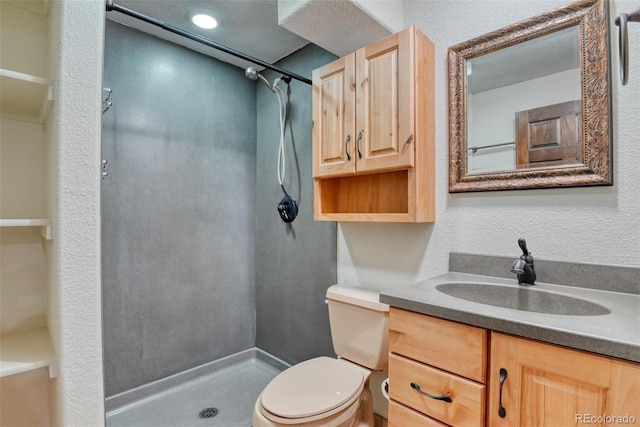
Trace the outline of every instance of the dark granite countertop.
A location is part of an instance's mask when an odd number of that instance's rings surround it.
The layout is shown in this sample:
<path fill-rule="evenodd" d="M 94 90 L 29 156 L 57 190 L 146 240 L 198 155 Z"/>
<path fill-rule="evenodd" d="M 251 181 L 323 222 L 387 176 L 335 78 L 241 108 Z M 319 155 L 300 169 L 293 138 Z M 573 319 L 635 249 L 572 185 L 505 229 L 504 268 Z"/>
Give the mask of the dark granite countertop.
<path fill-rule="evenodd" d="M 380 301 L 391 306 L 437 317 L 519 336 L 613 357 L 640 362 L 640 295 L 627 293 L 541 283 L 537 283 L 532 287 L 522 287 L 513 279 L 454 272 L 450 272 L 443 275 L 421 281 L 413 285 L 381 292 Z M 568 315 L 539 313 L 499 307 L 470 301 L 448 295 L 435 288 L 443 283 L 475 283 L 517 287 L 526 292 L 545 291 L 590 301 L 607 308 L 611 313 L 600 315 Z"/>

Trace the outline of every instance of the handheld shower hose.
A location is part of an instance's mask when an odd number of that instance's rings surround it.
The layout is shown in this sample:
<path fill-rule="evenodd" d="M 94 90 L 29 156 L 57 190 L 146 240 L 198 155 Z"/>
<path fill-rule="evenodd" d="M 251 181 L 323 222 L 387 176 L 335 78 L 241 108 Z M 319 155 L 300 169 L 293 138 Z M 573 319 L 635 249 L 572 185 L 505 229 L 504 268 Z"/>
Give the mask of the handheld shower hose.
<path fill-rule="evenodd" d="M 296 200 L 288 194 L 284 186 L 284 181 L 286 172 L 285 137 L 287 114 L 287 101 L 286 96 L 279 86 L 280 81 L 285 80 L 288 85 L 288 80 L 281 78 L 275 79 L 273 85 L 253 67 L 248 67 L 245 71 L 245 76 L 252 80 L 256 80 L 260 79 L 278 98 L 280 131 L 279 140 L 277 166 L 277 174 L 278 182 L 285 195 L 278 205 L 278 211 L 280 216 L 284 222 L 289 223 L 293 221 L 297 215 L 298 211 L 298 206 Z"/>

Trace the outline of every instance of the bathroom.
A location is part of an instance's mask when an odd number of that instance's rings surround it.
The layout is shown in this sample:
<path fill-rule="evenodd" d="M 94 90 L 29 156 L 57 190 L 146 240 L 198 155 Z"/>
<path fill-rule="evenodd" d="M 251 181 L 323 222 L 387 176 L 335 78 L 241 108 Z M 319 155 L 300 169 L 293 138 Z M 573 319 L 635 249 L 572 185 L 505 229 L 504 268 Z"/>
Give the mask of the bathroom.
<path fill-rule="evenodd" d="M 626 86 L 620 85 L 617 51 L 612 47 L 613 186 L 546 189 L 453 194 L 448 192 L 448 92 L 447 47 L 568 3 L 552 0 L 535 2 L 461 1 L 402 1 L 400 29 L 415 24 L 435 45 L 436 222 L 418 224 L 313 221 L 310 154 L 311 88 L 297 81 L 291 83 L 291 122 L 299 169 L 288 169 L 290 192 L 300 200 L 300 215 L 289 227 L 278 218 L 275 206 L 282 196 L 276 177 L 278 99 L 264 85 L 245 79 L 243 69 L 200 57 L 189 51 L 106 21 L 102 2 L 59 2 L 59 76 L 55 126 L 50 126 L 57 135 L 56 183 L 57 210 L 53 289 L 49 291 L 48 320 L 57 356 L 56 378 L 49 380 L 50 421 L 54 425 L 104 425 L 105 398 L 131 387 L 257 346 L 289 364 L 332 352 L 324 294 L 332 283 L 381 289 L 402 287 L 448 271 L 450 251 L 517 258 L 517 239 L 525 236 L 531 252 L 540 259 L 640 267 L 638 218 L 640 191 L 635 184 L 640 178 L 638 135 L 640 72 L 635 46 L 631 43 L 630 79 Z M 200 62 L 190 72 L 204 74 L 205 63 L 224 78 L 224 90 L 214 96 L 227 96 L 226 111 L 218 111 L 207 93 L 179 76 L 166 85 L 134 86 L 115 67 L 133 67 L 156 53 Z M 120 306 L 111 306 L 113 295 L 103 294 L 102 286 L 116 281 L 101 274 L 111 268 L 114 254 L 130 235 L 131 243 L 159 251 L 155 259 L 137 259 L 135 252 L 125 254 L 126 272 L 137 274 L 140 285 L 120 294 Z M 110 160 L 130 153 L 108 153 L 108 177 L 100 178 L 103 138 L 127 138 L 156 138 L 163 143 L 126 165 Z M 225 134 L 225 139 L 212 141 L 218 150 L 214 154 L 195 146 L 192 152 L 178 152 L 179 144 L 149 134 L 169 117 L 175 122 L 162 128 L 190 136 Z M 284 68 L 310 78 L 312 70 L 333 60 L 336 56 L 311 45 L 277 62 Z M 125 128 L 116 135 L 111 127 L 120 114 L 133 115 L 150 126 L 142 129 Z M 127 194 L 108 190 L 123 174 L 123 166 L 134 172 Z M 103 117 L 100 113 L 102 87 L 113 85 L 113 106 Z M 610 17 L 638 8 L 635 1 L 610 1 Z M 225 282 L 223 288 L 192 288 L 192 283 L 209 278 Z M 207 230 L 191 226 L 211 216 L 223 226 Z M 130 59 L 108 42 L 111 36 L 129 45 Z M 224 211 L 206 213 L 198 203 L 224 203 Z M 140 332 L 151 324 L 153 333 L 142 347 Z M 630 40 L 640 37 L 638 25 L 629 25 Z M 153 307 L 162 307 L 167 317 L 154 318 Z M 188 159 L 211 161 L 213 165 L 183 163 Z M 226 172 L 238 167 L 243 169 L 229 181 Z M 176 196 L 184 196 L 187 204 L 173 205 Z M 161 245 L 148 238 L 168 239 L 171 245 Z M 180 269 L 197 264 L 203 271 Z M 266 71 L 265 75 L 272 81 L 278 74 Z M 141 316 L 124 310 L 140 310 L 147 315 Z M 612 46 L 618 37 L 612 24 Z M 147 323 L 116 324 L 118 320 Z M 126 225 L 117 220 L 128 214 Z M 220 131 L 225 122 L 233 129 Z M 232 132 L 244 134 L 240 142 Z M 159 74 L 148 78 L 169 78 Z"/>

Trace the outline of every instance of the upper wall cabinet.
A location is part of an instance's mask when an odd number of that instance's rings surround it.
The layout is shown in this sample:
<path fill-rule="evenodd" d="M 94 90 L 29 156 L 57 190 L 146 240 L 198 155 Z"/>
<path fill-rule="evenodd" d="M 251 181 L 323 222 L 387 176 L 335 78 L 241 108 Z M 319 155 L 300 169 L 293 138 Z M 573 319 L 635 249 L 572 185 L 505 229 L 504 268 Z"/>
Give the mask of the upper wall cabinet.
<path fill-rule="evenodd" d="M 435 220 L 434 169 L 434 44 L 414 27 L 410 27 L 313 71 L 313 173 L 315 184 L 315 219 L 341 221 L 428 222 Z"/>

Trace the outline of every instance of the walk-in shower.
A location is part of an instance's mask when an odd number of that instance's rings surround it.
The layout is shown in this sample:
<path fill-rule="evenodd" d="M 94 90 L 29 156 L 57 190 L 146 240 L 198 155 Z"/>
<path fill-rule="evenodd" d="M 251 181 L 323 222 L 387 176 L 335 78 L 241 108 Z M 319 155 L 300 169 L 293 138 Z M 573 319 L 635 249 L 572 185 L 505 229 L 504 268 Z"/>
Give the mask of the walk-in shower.
<path fill-rule="evenodd" d="M 277 77 L 286 101 L 286 176 L 282 183 L 303 209 L 291 224 L 285 224 L 275 210 L 284 195 L 276 179 L 278 144 L 280 137 L 278 101 L 271 89 L 244 76 L 246 66 L 236 66 L 108 19 L 105 23 L 104 85 L 113 89 L 113 106 L 103 117 L 103 153 L 111 170 L 102 183 L 102 293 L 104 365 L 109 427 L 140 425 L 196 425 L 207 421 L 198 417 L 204 408 L 217 407 L 220 413 L 210 420 L 219 425 L 248 426 L 252 423 L 241 416 L 252 412 L 257 397 L 271 377 L 258 375 L 253 368 L 270 370 L 271 361 L 265 365 L 254 359 L 226 377 L 237 387 L 206 381 L 208 373 L 219 373 L 239 351 L 263 349 L 294 364 L 313 354 L 332 355 L 323 297 L 327 283 L 335 283 L 336 223 L 313 221 L 311 166 L 311 87 L 294 80 L 287 86 L 282 72 L 254 65 L 271 84 Z M 309 77 L 314 69 L 334 59 L 333 54 L 311 44 L 278 61 L 279 66 Z M 177 378 L 194 378 L 195 393 L 168 393 Z M 319 247 L 326 247 L 308 264 L 308 253 Z M 159 64 L 171 68 L 171 74 L 157 72 Z M 215 368 L 205 374 L 199 367 L 215 363 Z M 143 400 L 151 405 L 130 406 Z M 318 304 L 300 304 L 316 300 Z"/>

